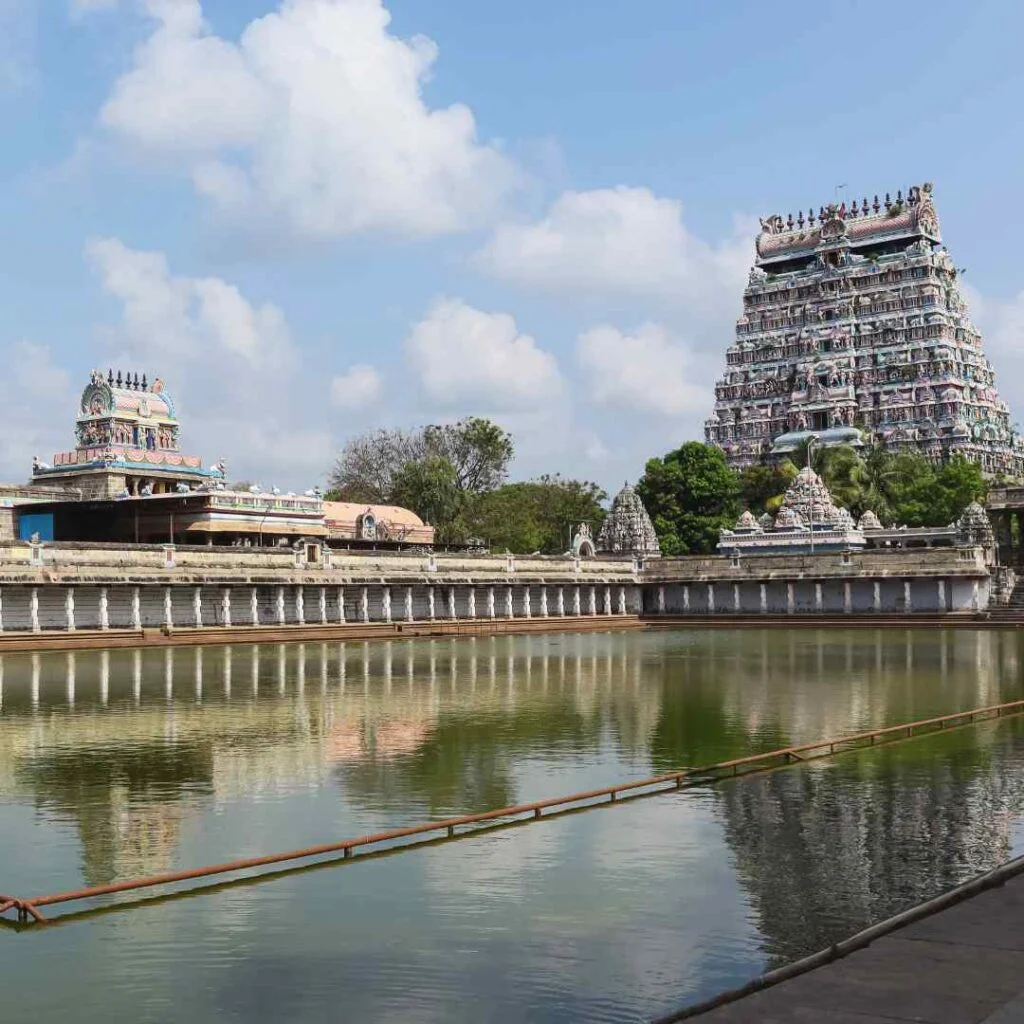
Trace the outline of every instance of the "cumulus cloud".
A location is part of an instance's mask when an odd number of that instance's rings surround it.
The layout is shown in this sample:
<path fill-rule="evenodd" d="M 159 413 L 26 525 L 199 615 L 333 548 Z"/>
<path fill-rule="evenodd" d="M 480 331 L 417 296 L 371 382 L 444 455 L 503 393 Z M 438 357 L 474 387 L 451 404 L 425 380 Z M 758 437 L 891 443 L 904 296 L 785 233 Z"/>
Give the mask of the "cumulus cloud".
<path fill-rule="evenodd" d="M 1021 344 L 1024 334 L 1024 290 L 1008 300 L 991 299 L 967 285 L 961 286 L 975 322 L 983 334 L 983 347 L 993 366 L 996 376 L 996 386 L 1001 396 L 1010 405 L 1011 419 L 1024 415 L 1024 349 Z"/>
<path fill-rule="evenodd" d="M 382 381 L 379 373 L 372 365 L 358 364 L 351 367 L 346 373 L 335 376 L 331 382 L 330 391 L 332 403 L 337 407 L 345 409 L 359 409 L 375 403 L 379 399 L 382 388 Z"/>
<path fill-rule="evenodd" d="M 43 461 L 49 461 L 54 452 L 68 447 L 78 396 L 67 371 L 55 364 L 47 346 L 23 340 L 5 349 L 5 372 L 0 378 L 0 405 L 4 409 L 5 427 L 0 433 L 0 474 L 5 481 L 20 483 L 30 478 L 31 456 L 36 453 Z"/>
<path fill-rule="evenodd" d="M 504 410 L 536 408 L 558 395 L 561 389 L 561 380 L 556 360 L 551 354 L 539 348 L 531 336 L 520 333 L 513 317 L 507 314 L 483 312 L 457 299 L 440 299 L 413 328 L 406 341 L 406 350 L 426 396 L 438 406 L 466 410 L 470 407 Z"/>
<path fill-rule="evenodd" d="M 564 192 L 552 205 L 544 217 L 531 223 L 500 225 L 475 259 L 476 266 L 496 277 L 540 291 L 597 295 L 611 294 L 640 297 L 656 296 L 704 307 L 720 303 L 724 297 L 735 307 L 752 254 L 750 238 L 738 236 L 714 247 L 692 234 L 684 224 L 682 203 L 655 195 L 647 188 L 622 187 Z"/>
<path fill-rule="evenodd" d="M 656 324 L 645 324 L 629 335 L 609 325 L 598 326 L 581 334 L 577 340 L 576 354 L 589 386 L 589 395 L 596 403 L 634 411 L 674 417 L 703 416 L 711 407 L 713 399 L 705 383 L 706 373 L 698 371 L 691 354 L 683 344 L 673 340 L 664 327 Z"/>
<path fill-rule="evenodd" d="M 264 467 L 296 485 L 322 473 L 330 458 L 330 437 L 324 429 L 306 427 L 317 400 L 326 403 L 328 394 L 318 395 L 301 375 L 301 359 L 282 311 L 272 304 L 254 305 L 233 285 L 217 277 L 189 277 L 172 274 L 163 253 L 134 250 L 115 238 L 101 238 L 88 242 L 85 256 L 99 277 L 103 290 L 121 304 L 121 323 L 105 332 L 113 362 L 164 378 L 173 396 L 189 444 L 202 447 L 209 462 L 225 456 L 231 476 L 251 475 Z"/>
<path fill-rule="evenodd" d="M 370 230 L 425 236 L 465 229 L 489 214 L 515 181 L 513 166 L 495 146 L 479 142 L 473 112 L 463 103 L 431 109 L 421 94 L 438 56 L 436 44 L 422 36 L 402 40 L 388 32 L 390 17 L 381 0 L 283 0 L 275 11 L 248 23 L 236 42 L 214 34 L 204 20 L 199 0 L 144 0 L 156 28 L 135 53 L 133 67 L 117 81 L 99 116 L 103 126 L 135 145 L 187 170 L 197 190 L 222 211 L 243 221 L 267 217 L 301 237 L 323 238 Z"/>

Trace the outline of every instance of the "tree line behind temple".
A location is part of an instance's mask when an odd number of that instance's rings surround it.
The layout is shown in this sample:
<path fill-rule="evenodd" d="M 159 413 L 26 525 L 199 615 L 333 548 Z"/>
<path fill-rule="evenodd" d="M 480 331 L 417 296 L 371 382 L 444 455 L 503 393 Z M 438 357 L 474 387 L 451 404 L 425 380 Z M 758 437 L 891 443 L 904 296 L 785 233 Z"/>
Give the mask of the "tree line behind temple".
<path fill-rule="evenodd" d="M 515 451 L 512 435 L 486 418 L 470 417 L 456 423 L 405 430 L 378 429 L 350 440 L 341 451 L 329 475 L 326 499 L 371 504 L 391 504 L 409 508 L 435 527 L 439 546 L 479 544 L 498 552 L 557 554 L 569 550 L 573 528 L 587 521 L 596 537 L 605 514 L 606 492 L 594 482 L 547 475 L 523 482 L 508 482 L 508 470 Z M 776 512 L 789 485 L 807 460 L 807 448 L 799 449 L 790 460 L 733 471 L 720 448 L 691 441 L 659 458 L 650 458 L 636 488 L 653 521 L 664 555 L 714 553 L 721 528 L 731 528 L 744 508 L 757 515 Z M 813 450 L 812 463 L 837 502 L 857 518 L 870 508 L 886 525 L 941 526 L 956 520 L 970 501 L 984 500 L 988 488 L 978 465 L 958 455 L 937 466 L 918 453 L 842 446 Z"/>
<path fill-rule="evenodd" d="M 588 521 L 595 536 L 605 515 L 606 492 L 596 483 L 548 475 L 524 482 L 508 482 L 508 468 L 514 454 L 513 436 L 486 418 L 471 417 L 453 424 L 429 425 L 412 431 L 379 429 L 352 439 L 341 451 L 328 477 L 327 500 L 398 505 L 409 509 L 434 526 L 439 546 L 480 544 L 498 552 L 559 554 L 570 549 L 573 528 Z"/>

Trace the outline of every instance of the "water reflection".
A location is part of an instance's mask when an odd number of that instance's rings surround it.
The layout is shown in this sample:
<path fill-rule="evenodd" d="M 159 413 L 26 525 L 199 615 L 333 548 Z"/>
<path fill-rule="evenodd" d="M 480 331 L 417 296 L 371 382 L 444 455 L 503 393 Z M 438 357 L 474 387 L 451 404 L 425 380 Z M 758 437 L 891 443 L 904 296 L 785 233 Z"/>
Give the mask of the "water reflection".
<path fill-rule="evenodd" d="M 746 630 L 532 636 L 107 651 L 0 656 L 0 814 L 28 807 L 34 815 L 6 825 L 3 887 L 12 891 L 68 888 L 317 842 L 439 815 L 479 810 L 832 735 L 1021 697 L 1020 638 L 1014 631 Z M 483 901 L 516 866 L 518 899 L 541 899 L 524 875 L 530 848 L 559 878 L 534 911 L 558 931 L 574 914 L 595 915 L 586 892 L 601 891 L 600 910 L 648 951 L 658 930 L 667 1004 L 755 973 L 764 954 L 774 962 L 810 951 L 1005 857 L 1022 804 L 1019 762 L 1012 746 L 1024 733 L 1010 722 L 935 738 L 646 803 L 572 819 L 589 837 L 580 848 L 537 825 L 536 849 L 516 840 L 501 859 L 461 869 L 441 886 L 447 867 L 435 864 L 419 889 L 405 893 L 427 921 L 436 910 L 448 921 L 479 910 L 458 903 L 467 876 L 487 880 L 473 890 Z M 695 901 L 728 907 L 737 883 L 745 906 L 728 925 L 742 942 L 691 916 Z M 584 957 L 598 930 L 580 927 L 565 945 Z M 692 941 L 703 969 L 676 960 L 677 943 Z M 404 884 L 414 887 L 423 863 L 406 854 Z M 733 963 L 734 975 L 718 977 L 705 961 Z M 385 923 L 396 911 L 382 894 L 376 910 Z M 692 883 L 679 883 L 679 858 L 685 855 Z M 626 1006 L 634 979 L 608 1005 Z"/>
<path fill-rule="evenodd" d="M 881 749 L 868 755 L 837 759 L 834 763 L 765 775 L 715 790 L 723 808 L 727 842 L 735 853 L 738 875 L 749 894 L 773 967 L 807 954 L 1001 863 L 1012 854 L 1015 827 L 1024 809 L 1024 777 L 1020 761 L 1024 748 L 1024 722 L 1014 718 L 1000 725 L 984 725 Z"/>

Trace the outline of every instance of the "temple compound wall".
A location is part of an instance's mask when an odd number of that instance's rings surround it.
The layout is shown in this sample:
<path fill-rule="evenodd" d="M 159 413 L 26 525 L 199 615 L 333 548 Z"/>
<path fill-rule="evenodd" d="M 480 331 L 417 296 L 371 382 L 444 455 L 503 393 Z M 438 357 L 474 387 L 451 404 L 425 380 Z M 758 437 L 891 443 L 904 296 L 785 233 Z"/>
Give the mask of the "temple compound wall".
<path fill-rule="evenodd" d="M 966 614 L 982 612 L 997 601 L 996 572 L 987 564 L 986 551 L 979 546 L 901 551 L 825 552 L 818 554 L 764 554 L 736 558 L 700 557 L 660 558 L 658 566 L 645 566 L 644 574 L 653 578 L 643 589 L 643 614 L 657 616 L 751 615 Z"/>
<path fill-rule="evenodd" d="M 202 628 L 560 619 L 598 617 L 609 621 L 640 616 L 933 614 L 979 614 L 999 600 L 1001 567 L 991 565 L 983 547 L 882 550 L 664 558 L 600 558 L 371 554 L 333 553 L 317 545 L 316 562 L 305 549 L 211 549 L 202 547 L 34 544 L 17 542 L 0 546 L 0 630 L 7 633 L 94 630 L 176 630 Z"/>
<path fill-rule="evenodd" d="M 300 544 L 295 550 L 121 545 L 14 543 L 0 546 L 0 630 L 33 632 L 120 629 L 154 629 L 514 619 L 637 616 L 643 604 L 636 562 L 631 557 L 598 559 L 542 557 L 380 554 L 375 555 L 334 552 L 318 543 Z"/>

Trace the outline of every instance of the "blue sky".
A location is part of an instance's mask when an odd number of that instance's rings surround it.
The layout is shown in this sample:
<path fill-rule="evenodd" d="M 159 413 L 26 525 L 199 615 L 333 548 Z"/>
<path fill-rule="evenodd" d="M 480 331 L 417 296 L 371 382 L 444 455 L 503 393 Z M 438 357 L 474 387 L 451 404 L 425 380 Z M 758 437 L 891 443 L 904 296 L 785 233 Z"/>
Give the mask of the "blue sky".
<path fill-rule="evenodd" d="M 1019 336 L 1024 329 L 1024 269 L 1016 255 L 1024 218 L 1017 197 L 1024 139 L 1020 124 L 1022 8 L 1007 1 L 926 5 L 576 0 L 482 4 L 476 0 L 0 0 L 0 309 L 0 349 L 6 357 L 0 477 L 23 479 L 32 459 L 69 445 L 76 398 L 91 366 L 123 365 L 163 376 L 178 401 L 188 449 L 229 463 L 229 474 L 297 488 L 320 479 L 343 439 L 365 429 L 488 414 L 516 433 L 518 478 L 554 471 L 596 479 L 610 489 L 638 476 L 646 458 L 701 434 L 749 268 L 757 215 L 827 203 L 840 183 L 862 196 L 932 180 L 945 239 L 960 267 L 1002 391 L 1017 416 L 1024 402 Z"/>

